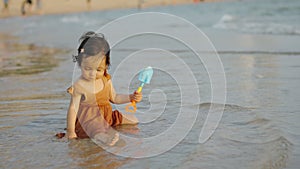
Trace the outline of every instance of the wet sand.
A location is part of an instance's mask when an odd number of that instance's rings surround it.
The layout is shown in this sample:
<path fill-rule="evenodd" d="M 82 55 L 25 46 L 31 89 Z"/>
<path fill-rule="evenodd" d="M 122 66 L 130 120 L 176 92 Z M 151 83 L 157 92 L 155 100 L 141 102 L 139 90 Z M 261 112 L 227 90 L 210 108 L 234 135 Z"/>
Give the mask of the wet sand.
<path fill-rule="evenodd" d="M 60 60 L 54 57 L 67 52 L 63 50 L 46 47 L 40 47 L 33 44 L 22 44 L 18 42 L 18 38 L 7 34 L 0 34 L 0 77 L 7 76 L 15 75 L 19 75 L 34 74 L 49 71 L 54 67 L 58 66 Z"/>

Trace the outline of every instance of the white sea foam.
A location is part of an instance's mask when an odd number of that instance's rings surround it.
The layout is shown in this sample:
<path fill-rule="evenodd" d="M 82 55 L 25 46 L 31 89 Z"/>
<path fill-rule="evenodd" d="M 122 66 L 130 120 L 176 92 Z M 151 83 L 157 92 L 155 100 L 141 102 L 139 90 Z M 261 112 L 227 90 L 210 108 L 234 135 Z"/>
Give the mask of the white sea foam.
<path fill-rule="evenodd" d="M 66 23 L 76 23 L 80 22 L 80 18 L 77 16 L 64 16 L 66 17 L 62 17 L 60 20 L 61 22 Z"/>
<path fill-rule="evenodd" d="M 234 16 L 228 14 L 224 14 L 218 22 L 213 25 L 212 27 L 218 29 L 230 30 L 247 33 L 264 34 L 273 34 L 294 35 L 300 35 L 300 27 L 296 25 L 293 25 L 284 23 L 266 22 L 258 20 L 250 21 L 246 20 L 249 18 L 238 18 Z"/>

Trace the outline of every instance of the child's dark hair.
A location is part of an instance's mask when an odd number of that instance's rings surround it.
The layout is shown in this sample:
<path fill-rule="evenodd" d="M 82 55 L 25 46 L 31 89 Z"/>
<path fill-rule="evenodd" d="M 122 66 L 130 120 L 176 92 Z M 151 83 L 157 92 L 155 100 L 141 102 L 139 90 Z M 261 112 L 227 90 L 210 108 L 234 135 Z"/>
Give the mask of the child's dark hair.
<path fill-rule="evenodd" d="M 96 33 L 92 31 L 88 31 L 81 36 L 79 40 L 81 42 L 77 50 L 78 50 L 78 54 L 77 56 L 73 56 L 73 60 L 74 62 L 78 62 L 78 65 L 81 66 L 83 56 L 84 57 L 95 56 L 101 52 L 102 54 L 106 56 L 106 64 L 109 68 L 110 64 L 110 47 L 103 34 L 99 33 Z"/>

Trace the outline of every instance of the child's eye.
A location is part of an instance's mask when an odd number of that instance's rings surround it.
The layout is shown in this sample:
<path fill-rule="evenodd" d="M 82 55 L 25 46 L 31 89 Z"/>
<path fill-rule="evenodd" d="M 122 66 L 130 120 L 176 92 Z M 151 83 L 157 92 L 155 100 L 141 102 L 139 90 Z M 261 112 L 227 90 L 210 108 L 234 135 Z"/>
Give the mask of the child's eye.
<path fill-rule="evenodd" d="M 104 68 L 99 67 L 97 70 L 98 71 L 104 71 L 106 69 Z"/>

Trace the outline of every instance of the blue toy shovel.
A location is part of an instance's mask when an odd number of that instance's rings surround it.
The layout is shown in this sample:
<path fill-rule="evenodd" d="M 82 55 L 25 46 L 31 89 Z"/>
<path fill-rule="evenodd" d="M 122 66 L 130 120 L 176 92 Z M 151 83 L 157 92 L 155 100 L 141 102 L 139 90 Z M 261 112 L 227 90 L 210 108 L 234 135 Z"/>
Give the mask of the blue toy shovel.
<path fill-rule="evenodd" d="M 149 84 L 151 80 L 153 74 L 153 70 L 150 66 L 140 71 L 139 76 L 139 78 L 138 78 L 141 83 L 140 84 L 140 85 L 136 91 L 138 93 L 140 93 L 141 92 L 144 85 L 145 84 Z M 125 107 L 126 111 L 126 112 L 135 113 L 137 109 L 135 101 L 133 101 Z"/>

